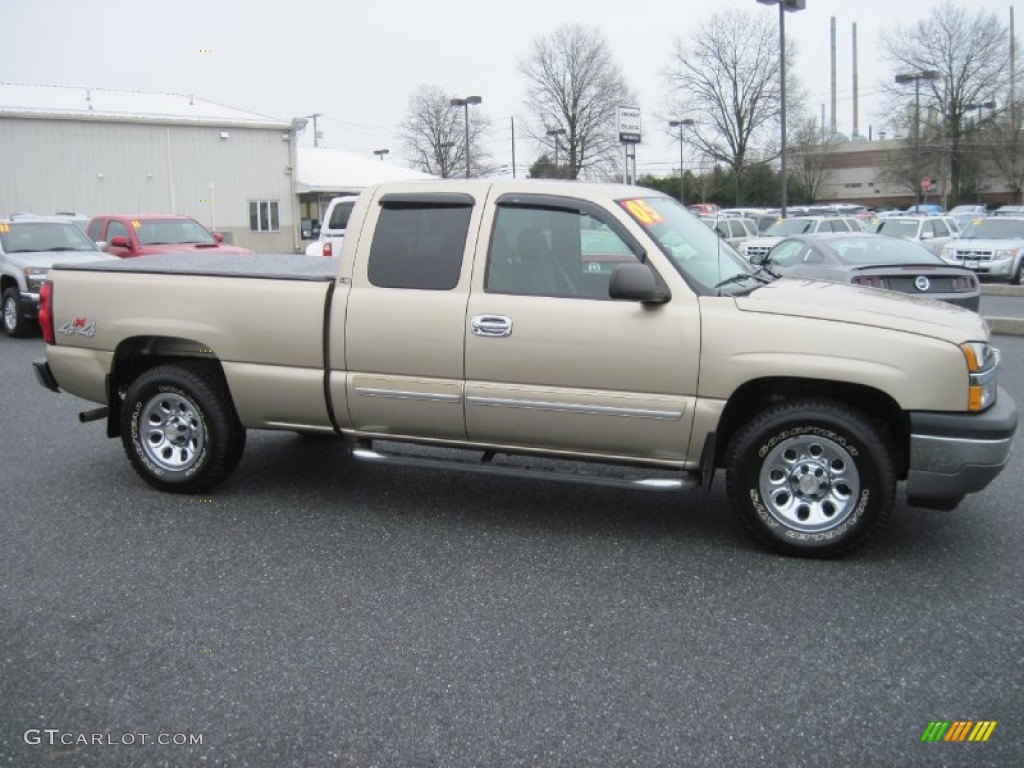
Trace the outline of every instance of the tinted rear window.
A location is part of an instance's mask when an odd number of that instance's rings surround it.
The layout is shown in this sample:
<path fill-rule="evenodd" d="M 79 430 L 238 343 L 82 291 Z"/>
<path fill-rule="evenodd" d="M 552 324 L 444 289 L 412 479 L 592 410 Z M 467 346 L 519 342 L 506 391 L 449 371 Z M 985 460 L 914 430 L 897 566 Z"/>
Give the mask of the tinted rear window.
<path fill-rule="evenodd" d="M 337 204 L 331 214 L 328 224 L 328 229 L 335 230 L 345 230 L 354 206 L 354 201 Z"/>
<path fill-rule="evenodd" d="M 441 206 L 400 204 L 396 205 L 384 205 L 376 225 L 368 262 L 368 276 L 371 283 L 379 287 L 433 290 L 452 290 L 459 280 L 472 208 L 468 206 Z"/>

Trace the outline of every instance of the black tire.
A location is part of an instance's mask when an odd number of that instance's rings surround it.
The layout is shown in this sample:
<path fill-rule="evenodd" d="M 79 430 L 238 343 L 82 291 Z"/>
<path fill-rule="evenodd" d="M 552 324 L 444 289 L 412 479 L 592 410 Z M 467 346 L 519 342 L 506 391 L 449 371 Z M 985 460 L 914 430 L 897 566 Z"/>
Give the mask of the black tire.
<path fill-rule="evenodd" d="M 196 493 L 208 490 L 226 479 L 236 468 L 244 452 L 246 432 L 239 420 L 220 376 L 207 366 L 183 363 L 157 366 L 143 373 L 128 388 L 121 414 L 121 433 L 123 447 L 136 472 L 149 484 L 160 490 L 178 493 Z"/>
<path fill-rule="evenodd" d="M 1024 284 L 1024 259 L 1022 259 L 1018 265 L 1014 273 L 1011 277 L 1010 284 L 1013 285 L 1020 285 Z"/>
<path fill-rule="evenodd" d="M 893 510 L 896 476 L 890 446 L 878 428 L 857 411 L 836 401 L 805 399 L 779 403 L 760 413 L 734 436 L 726 453 L 727 489 L 734 511 L 751 534 L 772 548 L 785 554 L 818 557 L 835 556 L 864 542 L 882 527 Z"/>
<path fill-rule="evenodd" d="M 10 287 L 3 292 L 2 301 L 2 312 L 0 312 L 0 322 L 8 336 L 17 338 L 28 336 L 32 330 L 30 321 L 25 317 L 20 293 L 17 287 Z"/>

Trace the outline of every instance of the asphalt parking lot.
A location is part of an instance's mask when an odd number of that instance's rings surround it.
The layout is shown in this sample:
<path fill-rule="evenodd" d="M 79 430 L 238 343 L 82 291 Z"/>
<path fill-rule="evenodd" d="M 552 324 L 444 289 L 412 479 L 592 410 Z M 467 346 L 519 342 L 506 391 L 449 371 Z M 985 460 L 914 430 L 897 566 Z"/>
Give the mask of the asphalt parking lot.
<path fill-rule="evenodd" d="M 5 432 L 0 448 L 0 765 L 19 766 L 536 766 L 701 765 L 1014 766 L 1024 764 L 1024 535 L 1021 436 L 1010 465 L 991 487 L 950 514 L 900 507 L 881 537 L 859 552 L 834 562 L 787 559 L 761 550 L 731 519 L 719 481 L 712 493 L 657 494 L 367 466 L 348 461 L 341 443 L 254 432 L 239 470 L 220 490 L 206 498 L 155 493 L 134 475 L 117 442 L 105 439 L 102 424 L 79 425 L 75 414 L 90 405 L 39 388 L 29 366 L 44 351 L 40 339 L 0 339 L 0 408 Z M 986 743 L 922 743 L 922 733 L 934 721 L 996 721 Z M 1000 335 L 1003 385 L 1024 404 L 1024 338 Z"/>

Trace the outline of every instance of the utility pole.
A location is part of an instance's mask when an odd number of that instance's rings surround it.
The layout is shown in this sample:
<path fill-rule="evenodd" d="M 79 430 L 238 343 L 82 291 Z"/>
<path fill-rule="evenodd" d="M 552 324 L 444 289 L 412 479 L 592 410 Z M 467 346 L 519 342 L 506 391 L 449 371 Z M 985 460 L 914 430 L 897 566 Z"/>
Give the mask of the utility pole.
<path fill-rule="evenodd" d="M 318 128 L 317 121 L 320 116 L 323 116 L 322 113 L 314 113 L 306 117 L 313 120 L 314 130 L 313 134 L 314 136 L 314 147 L 318 147 L 318 141 L 322 134 L 319 132 Z"/>

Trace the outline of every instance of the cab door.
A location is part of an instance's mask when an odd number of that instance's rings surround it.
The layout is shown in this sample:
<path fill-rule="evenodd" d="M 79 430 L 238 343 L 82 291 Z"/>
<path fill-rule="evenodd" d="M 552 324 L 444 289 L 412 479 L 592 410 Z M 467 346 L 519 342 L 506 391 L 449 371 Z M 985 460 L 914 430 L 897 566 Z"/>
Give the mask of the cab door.
<path fill-rule="evenodd" d="M 700 331 L 697 298 L 681 283 L 668 304 L 650 305 L 608 298 L 609 277 L 618 264 L 646 260 L 644 250 L 621 223 L 597 206 L 570 198 L 530 195 L 506 195 L 486 212 L 481 231 L 491 232 L 485 268 L 474 276 L 466 321 L 466 418 L 468 438 L 475 443 L 606 457 L 675 461 L 684 460 L 690 434 L 697 383 Z"/>
<path fill-rule="evenodd" d="M 382 436 L 408 436 L 446 440 L 464 440 L 466 436 L 463 408 L 465 315 L 473 260 L 466 258 L 467 248 L 471 254 L 479 218 L 473 195 L 455 184 L 445 193 L 387 193 L 369 202 L 355 249 L 353 266 L 343 263 L 350 249 L 343 252 L 341 271 L 352 269 L 345 312 L 331 318 L 332 360 L 336 375 L 332 375 L 332 391 L 343 380 L 343 392 L 334 392 L 334 402 L 346 402 L 349 425 L 360 432 Z"/>

